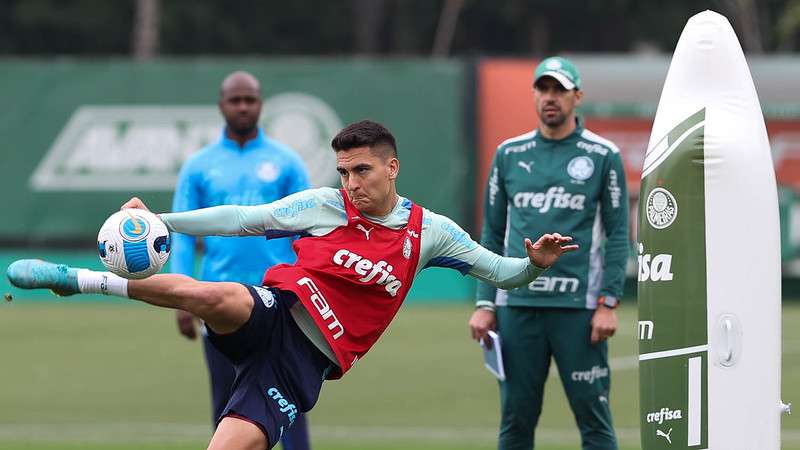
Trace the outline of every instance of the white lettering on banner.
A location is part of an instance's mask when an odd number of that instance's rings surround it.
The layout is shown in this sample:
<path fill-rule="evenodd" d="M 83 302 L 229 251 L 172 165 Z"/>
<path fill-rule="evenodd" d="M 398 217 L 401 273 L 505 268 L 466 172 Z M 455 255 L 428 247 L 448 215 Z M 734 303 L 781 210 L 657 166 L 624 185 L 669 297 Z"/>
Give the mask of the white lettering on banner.
<path fill-rule="evenodd" d="M 586 371 L 578 371 L 572 372 L 571 377 L 572 380 L 578 382 L 586 382 L 592 385 L 596 379 L 607 378 L 609 375 L 609 371 L 608 367 L 593 366 L 590 370 Z"/>
<path fill-rule="evenodd" d="M 520 192 L 515 194 L 513 198 L 514 206 L 518 208 L 537 208 L 541 214 L 548 211 L 552 208 L 578 210 L 584 210 L 585 195 L 581 194 L 573 194 L 565 192 L 564 187 L 557 187 L 553 186 L 548 189 L 546 193 L 526 192 Z"/>
<path fill-rule="evenodd" d="M 654 328 L 654 323 L 651 321 L 638 321 L 638 328 L 639 340 L 651 340 L 653 336 Z"/>
<path fill-rule="evenodd" d="M 162 104 L 140 105 L 127 104 L 123 105 L 81 105 L 75 110 L 31 176 L 30 185 L 36 191 L 62 191 L 66 190 L 91 191 L 170 191 L 174 189 L 179 169 L 192 153 L 219 140 L 223 124 L 216 105 L 176 105 Z M 271 106 L 263 112 L 259 125 L 264 127 L 266 135 L 293 148 L 301 157 L 307 166 L 312 185 L 329 185 L 337 180 L 336 172 L 329 169 L 335 162 L 335 156 L 327 143 L 343 126 L 336 112 L 322 100 L 306 93 L 289 92 L 278 94 L 264 101 Z M 274 167 L 261 166 L 257 173 L 263 178 L 269 180 L 277 176 Z M 247 203 L 240 200 L 232 203 Z"/>
<path fill-rule="evenodd" d="M 578 291 L 579 285 L 579 279 L 575 278 L 538 276 L 533 282 L 528 284 L 528 289 L 532 291 L 547 292 L 569 292 L 573 293 Z"/>
<path fill-rule="evenodd" d="M 665 421 L 669 421 L 682 419 L 682 410 L 671 410 L 668 408 L 662 408 L 658 411 L 649 413 L 646 416 L 646 421 L 649 423 L 656 423 L 661 424 Z"/>
<path fill-rule="evenodd" d="M 306 276 L 297 281 L 297 285 L 304 286 L 312 293 L 310 300 L 314 305 L 324 321 L 326 321 L 328 329 L 332 332 L 334 341 L 344 334 L 344 328 L 327 302 L 323 294 L 312 280 Z"/>
<path fill-rule="evenodd" d="M 644 250 L 643 244 L 640 243 L 638 259 L 639 266 L 638 281 L 669 281 L 673 280 L 673 274 L 671 270 L 672 255 L 666 254 L 653 255 L 649 254 L 642 254 Z"/>
<path fill-rule="evenodd" d="M 352 268 L 357 274 L 363 276 L 358 280 L 365 283 L 371 282 L 377 276 L 377 280 L 372 282 L 376 284 L 384 286 L 386 291 L 393 297 L 397 295 L 397 293 L 402 286 L 402 281 L 391 274 L 394 267 L 382 259 L 376 263 L 355 253 L 345 249 L 340 249 L 334 254 L 332 259 L 335 264 L 349 269 Z"/>

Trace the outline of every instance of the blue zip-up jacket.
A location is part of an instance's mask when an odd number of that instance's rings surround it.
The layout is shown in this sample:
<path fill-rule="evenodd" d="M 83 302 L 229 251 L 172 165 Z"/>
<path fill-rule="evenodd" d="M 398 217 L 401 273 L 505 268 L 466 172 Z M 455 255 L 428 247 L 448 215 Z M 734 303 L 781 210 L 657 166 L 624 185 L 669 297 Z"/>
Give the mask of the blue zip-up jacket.
<path fill-rule="evenodd" d="M 219 141 L 202 149 L 187 160 L 180 171 L 173 201 L 173 213 L 221 205 L 256 205 L 269 203 L 296 192 L 309 188 L 308 176 L 302 160 L 292 149 L 265 136 L 263 130 L 259 129 L 258 135 L 241 147 L 233 140 L 226 137 L 224 129 Z M 291 239 L 285 238 L 268 240 L 263 237 L 230 237 L 208 236 L 203 238 L 203 258 L 199 279 L 207 281 L 229 281 L 260 285 L 265 270 L 275 264 L 295 262 L 295 255 L 291 248 Z M 172 234 L 171 272 L 194 276 L 195 237 L 177 233 Z"/>

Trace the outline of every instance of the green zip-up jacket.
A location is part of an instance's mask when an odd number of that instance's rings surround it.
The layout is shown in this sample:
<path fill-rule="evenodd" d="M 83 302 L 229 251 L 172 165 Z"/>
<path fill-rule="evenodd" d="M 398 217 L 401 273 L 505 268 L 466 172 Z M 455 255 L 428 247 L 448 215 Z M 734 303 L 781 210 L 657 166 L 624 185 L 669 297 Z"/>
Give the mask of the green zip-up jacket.
<path fill-rule="evenodd" d="M 628 255 L 628 198 L 623 165 L 618 146 L 583 127 L 579 123 L 575 131 L 564 139 L 552 140 L 543 137 L 537 130 L 505 141 L 498 147 L 490 172 L 484 200 L 484 214 L 481 245 L 501 255 L 526 257 L 523 238 L 536 239 L 543 234 L 556 232 L 572 236 L 580 248 L 576 251 L 565 254 L 550 268 L 529 285 L 506 291 L 479 281 L 477 292 L 477 306 L 521 306 L 595 309 L 599 295 L 621 299 Z"/>

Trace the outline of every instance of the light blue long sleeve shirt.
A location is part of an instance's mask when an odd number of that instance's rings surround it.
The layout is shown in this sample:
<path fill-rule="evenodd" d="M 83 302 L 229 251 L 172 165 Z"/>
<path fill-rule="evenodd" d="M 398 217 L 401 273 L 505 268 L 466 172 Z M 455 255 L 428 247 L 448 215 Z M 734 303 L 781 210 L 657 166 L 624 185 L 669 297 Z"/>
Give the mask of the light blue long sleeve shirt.
<path fill-rule="evenodd" d="M 222 205 L 257 205 L 269 203 L 309 187 L 308 175 L 301 159 L 293 150 L 265 136 L 263 130 L 259 129 L 258 135 L 240 148 L 237 142 L 226 137 L 224 129 L 220 140 L 202 149 L 187 160 L 180 172 L 173 200 L 173 213 Z M 203 240 L 203 259 L 199 279 L 209 281 L 232 281 L 259 285 L 266 269 L 276 264 L 294 262 L 295 258 L 289 238 L 273 239 L 268 240 L 263 237 L 238 237 L 204 236 Z M 194 276 L 195 237 L 186 234 L 172 233 L 171 272 Z"/>
<path fill-rule="evenodd" d="M 161 218 L 171 231 L 179 230 L 188 234 L 200 236 L 214 235 L 231 236 L 270 236 L 276 233 L 299 235 L 322 236 L 347 223 L 344 202 L 340 191 L 332 188 L 318 188 L 296 193 L 269 204 L 250 206 L 224 206 L 174 214 L 160 214 Z M 430 267 L 447 267 L 502 288 L 519 286 L 534 280 L 543 270 L 533 265 L 528 258 L 503 257 L 492 252 L 479 245 L 451 219 L 423 208 L 423 218 L 420 242 L 420 257 L 417 271 Z M 411 202 L 401 196 L 392 211 L 385 217 L 366 216 L 371 221 L 397 230 L 408 224 Z M 233 237 L 229 239 L 250 239 Z"/>

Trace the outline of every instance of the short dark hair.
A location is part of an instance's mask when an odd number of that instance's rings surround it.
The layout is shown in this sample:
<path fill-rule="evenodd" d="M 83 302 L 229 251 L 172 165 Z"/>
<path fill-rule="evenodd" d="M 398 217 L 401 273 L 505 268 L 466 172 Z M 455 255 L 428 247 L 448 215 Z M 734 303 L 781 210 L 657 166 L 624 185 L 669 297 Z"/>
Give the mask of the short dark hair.
<path fill-rule="evenodd" d="M 364 120 L 350 124 L 340 131 L 331 141 L 331 145 L 335 152 L 344 151 L 360 147 L 368 147 L 373 151 L 377 152 L 384 157 L 397 157 L 396 141 L 394 137 L 388 129 L 382 125 L 376 122 L 368 120 Z"/>

